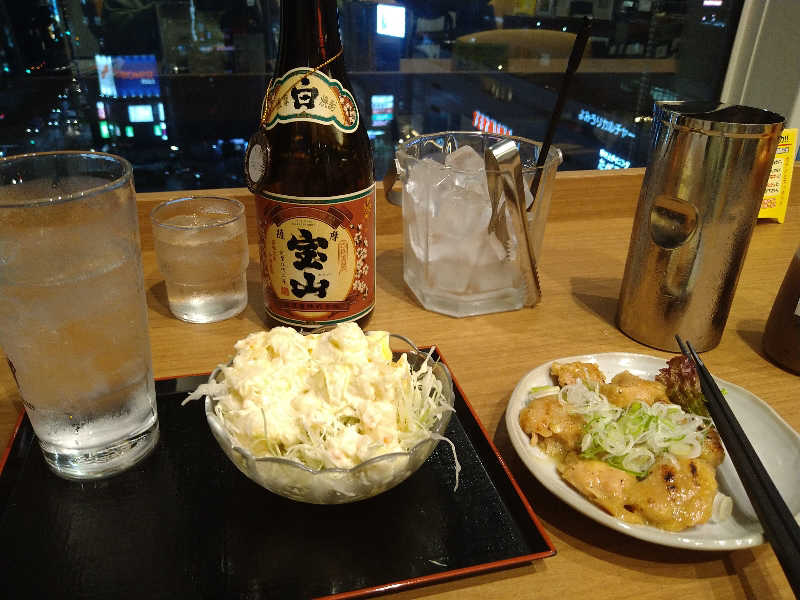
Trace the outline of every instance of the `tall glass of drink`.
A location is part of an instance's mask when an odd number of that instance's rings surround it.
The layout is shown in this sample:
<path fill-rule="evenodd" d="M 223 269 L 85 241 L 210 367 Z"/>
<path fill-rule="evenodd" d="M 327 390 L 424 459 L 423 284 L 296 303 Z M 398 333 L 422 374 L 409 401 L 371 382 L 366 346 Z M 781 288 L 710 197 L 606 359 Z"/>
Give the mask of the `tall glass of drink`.
<path fill-rule="evenodd" d="M 16 156 L 0 161 L 0 346 L 5 353 L 47 464 L 59 475 L 73 479 L 88 479 L 109 476 L 130 467 L 152 452 L 159 435 L 140 250 L 138 224 L 131 165 L 124 159 L 109 154 L 82 152 L 57 152 Z"/>
<path fill-rule="evenodd" d="M 158 205 L 151 213 L 155 246 L 159 267 L 165 279 L 170 310 L 179 319 L 194 323 L 208 323 L 223 320 L 239 314 L 248 304 L 246 273 L 249 258 L 244 205 L 236 199 L 198 196 L 174 199 Z"/>

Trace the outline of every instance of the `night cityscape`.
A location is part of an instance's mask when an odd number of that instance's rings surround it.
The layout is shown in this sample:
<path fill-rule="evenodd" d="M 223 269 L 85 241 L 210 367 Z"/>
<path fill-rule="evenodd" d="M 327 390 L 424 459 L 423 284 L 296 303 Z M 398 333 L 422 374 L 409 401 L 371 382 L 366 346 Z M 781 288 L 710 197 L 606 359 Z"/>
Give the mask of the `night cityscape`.
<path fill-rule="evenodd" d="M 646 164 L 650 117 L 654 100 L 718 100 L 741 8 L 741 1 L 674 0 L 508 1 L 409 0 L 404 2 L 338 2 L 346 65 L 374 148 L 376 178 L 383 178 L 399 140 L 416 133 L 482 129 L 537 139 L 543 138 L 575 35 L 586 15 L 593 18 L 591 41 L 571 89 L 554 142 L 565 154 L 564 170 L 636 167 Z M 138 191 L 243 187 L 242 160 L 248 139 L 256 127 L 263 94 L 273 70 L 279 38 L 279 2 L 267 0 L 33 0 L 29 2 L 0 1 L 0 156 L 47 150 L 96 149 L 121 155 L 132 161 Z"/>

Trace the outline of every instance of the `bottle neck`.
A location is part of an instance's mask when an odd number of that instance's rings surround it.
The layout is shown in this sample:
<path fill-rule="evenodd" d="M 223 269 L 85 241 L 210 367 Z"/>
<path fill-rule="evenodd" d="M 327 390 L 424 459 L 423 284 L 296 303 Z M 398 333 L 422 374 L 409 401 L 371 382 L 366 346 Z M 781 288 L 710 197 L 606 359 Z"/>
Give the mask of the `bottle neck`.
<path fill-rule="evenodd" d="M 342 47 L 339 33 L 338 12 L 336 0 L 281 0 L 281 24 L 279 54 L 275 75 L 280 75 L 295 67 L 317 67 L 336 55 Z M 343 65 L 341 56 L 323 70 L 327 71 L 335 65 Z"/>

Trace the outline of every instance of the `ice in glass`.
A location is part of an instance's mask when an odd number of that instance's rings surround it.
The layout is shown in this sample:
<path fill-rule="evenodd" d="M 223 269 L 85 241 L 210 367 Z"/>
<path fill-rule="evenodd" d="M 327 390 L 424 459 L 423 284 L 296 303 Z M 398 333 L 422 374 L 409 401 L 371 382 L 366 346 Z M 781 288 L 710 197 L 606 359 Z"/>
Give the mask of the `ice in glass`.
<path fill-rule="evenodd" d="M 522 308 L 525 300 L 525 279 L 520 268 L 519 254 L 528 252 L 527 243 L 511 226 L 510 204 L 502 193 L 499 204 L 502 215 L 491 229 L 492 210 L 483 151 L 504 138 L 479 132 L 447 132 L 414 138 L 402 144 L 397 156 L 398 172 L 403 182 L 404 260 L 404 279 L 425 308 L 454 316 L 467 316 Z M 528 234 L 535 252 L 539 255 L 555 172 L 562 159 L 560 151 L 553 149 L 545 164 L 536 205 L 526 215 Z M 516 137 L 521 162 L 526 206 L 531 206 L 533 199 L 529 189 L 533 177 L 539 146 L 535 142 Z"/>
<path fill-rule="evenodd" d="M 165 279 L 170 310 L 179 319 L 195 323 L 206 323 L 220 321 L 239 314 L 248 303 L 246 273 L 249 259 L 244 205 L 236 199 L 204 197 L 191 197 L 168 201 L 155 208 L 152 213 L 154 240 L 159 267 Z"/>
<path fill-rule="evenodd" d="M 19 387 L 22 399 L 48 465 L 65 478 L 83 479 L 107 476 L 132 466 L 152 450 L 159 437 L 141 262 L 137 215 L 130 164 L 117 157 L 96 153 L 63 152 L 13 157 L 0 162 L 0 343 Z"/>

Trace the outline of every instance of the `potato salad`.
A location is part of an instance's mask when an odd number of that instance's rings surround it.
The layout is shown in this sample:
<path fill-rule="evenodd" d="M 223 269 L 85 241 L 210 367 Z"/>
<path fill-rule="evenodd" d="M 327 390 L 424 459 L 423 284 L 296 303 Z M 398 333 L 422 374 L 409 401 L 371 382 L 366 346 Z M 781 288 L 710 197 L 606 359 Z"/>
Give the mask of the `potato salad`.
<path fill-rule="evenodd" d="M 387 332 L 364 332 L 353 322 L 323 333 L 303 335 L 290 328 L 280 327 L 253 333 L 235 344 L 235 356 L 230 364 L 221 368 L 222 381 L 201 385 L 186 401 L 208 395 L 217 400 L 215 412 L 237 444 L 256 457 L 272 456 L 296 460 L 314 469 L 331 468 L 350 468 L 376 456 L 393 452 L 407 452 L 418 443 L 431 437 L 431 429 L 440 417 L 452 408 L 442 393 L 442 387 L 427 363 L 413 372 L 404 353 L 394 362 Z"/>

